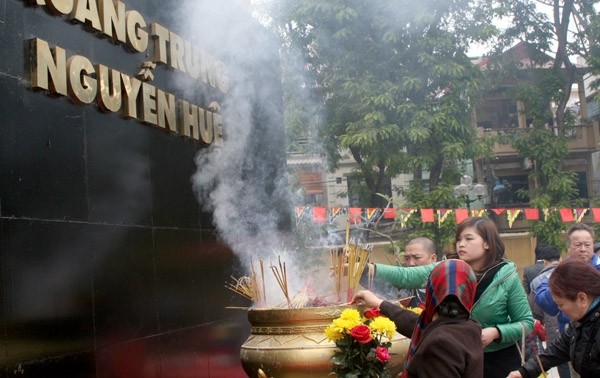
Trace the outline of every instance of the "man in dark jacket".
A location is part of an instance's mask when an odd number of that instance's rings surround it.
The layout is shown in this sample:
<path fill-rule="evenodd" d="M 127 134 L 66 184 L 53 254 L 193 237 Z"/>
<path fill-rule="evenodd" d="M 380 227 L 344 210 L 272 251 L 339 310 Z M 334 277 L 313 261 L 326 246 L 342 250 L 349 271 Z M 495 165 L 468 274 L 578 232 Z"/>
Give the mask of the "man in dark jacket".
<path fill-rule="evenodd" d="M 526 294 L 529 295 L 530 293 L 530 285 L 534 278 L 536 278 L 544 267 L 543 259 L 540 255 L 541 253 L 541 249 L 546 245 L 541 243 L 536 245 L 535 252 L 535 259 L 536 259 L 535 263 L 524 268 L 523 279 L 523 284 Z"/>
<path fill-rule="evenodd" d="M 560 252 L 557 247 L 549 245 L 541 245 L 539 255 L 543 262 L 543 268 L 539 275 L 532 280 L 530 287 L 530 292 L 528 296 L 534 317 L 542 322 L 545 328 L 547 339 L 546 344 L 550 345 L 556 341 L 560 336 L 557 315 L 553 316 L 543 311 L 535 302 L 535 296 L 543 280 L 547 280 L 551 273 L 560 261 Z M 571 376 L 568 363 L 564 363 L 557 366 L 557 370 L 560 378 L 570 378 Z M 538 352 L 543 351 L 539 348 Z"/>

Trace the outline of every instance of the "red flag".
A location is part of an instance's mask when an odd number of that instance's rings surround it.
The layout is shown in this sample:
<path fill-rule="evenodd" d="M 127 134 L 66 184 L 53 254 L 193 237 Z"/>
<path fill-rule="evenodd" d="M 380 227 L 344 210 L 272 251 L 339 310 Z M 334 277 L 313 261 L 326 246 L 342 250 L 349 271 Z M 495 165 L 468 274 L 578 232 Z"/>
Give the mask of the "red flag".
<path fill-rule="evenodd" d="M 387 219 L 395 219 L 396 217 L 396 208 L 386 208 L 384 211 L 384 218 Z"/>
<path fill-rule="evenodd" d="M 572 222 L 574 221 L 574 217 L 573 210 L 569 208 L 561 208 L 560 210 L 560 214 L 563 222 Z"/>
<path fill-rule="evenodd" d="M 539 213 L 538 209 L 530 208 L 525 208 L 524 210 L 525 214 L 525 218 L 528 220 L 539 220 Z"/>
<path fill-rule="evenodd" d="M 362 209 L 363 208 L 349 208 L 348 210 L 349 218 L 349 222 L 355 224 L 359 223 L 361 219 Z"/>
<path fill-rule="evenodd" d="M 313 221 L 318 224 L 325 224 L 327 219 L 326 208 L 322 207 L 313 207 Z"/>
<path fill-rule="evenodd" d="M 429 223 L 434 222 L 434 210 L 430 208 L 428 209 L 422 209 L 424 208 L 420 209 L 421 213 L 422 221 L 424 223 Z"/>
<path fill-rule="evenodd" d="M 455 211 L 456 219 L 456 223 L 459 224 L 464 220 L 468 218 L 469 217 L 469 213 L 468 209 L 464 209 L 460 208 L 462 209 L 456 209 Z"/>
<path fill-rule="evenodd" d="M 592 208 L 593 218 L 594 222 L 600 222 L 600 208 Z"/>

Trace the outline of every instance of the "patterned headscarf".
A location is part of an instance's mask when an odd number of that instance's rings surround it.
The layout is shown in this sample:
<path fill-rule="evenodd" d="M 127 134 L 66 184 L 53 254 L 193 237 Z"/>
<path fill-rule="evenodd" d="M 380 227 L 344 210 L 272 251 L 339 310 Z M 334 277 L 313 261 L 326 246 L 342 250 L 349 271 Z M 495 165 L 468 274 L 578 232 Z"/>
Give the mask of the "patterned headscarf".
<path fill-rule="evenodd" d="M 404 370 L 402 374 L 403 378 L 407 377 L 406 369 L 419 345 L 422 334 L 424 330 L 431 322 L 437 307 L 447 296 L 452 295 L 458 298 L 459 301 L 470 313 L 473 306 L 473 301 L 476 290 L 477 283 L 475 275 L 470 266 L 462 260 L 454 259 L 441 261 L 432 271 L 427 282 L 426 287 L 425 308 L 418 320 L 412 334 Z"/>

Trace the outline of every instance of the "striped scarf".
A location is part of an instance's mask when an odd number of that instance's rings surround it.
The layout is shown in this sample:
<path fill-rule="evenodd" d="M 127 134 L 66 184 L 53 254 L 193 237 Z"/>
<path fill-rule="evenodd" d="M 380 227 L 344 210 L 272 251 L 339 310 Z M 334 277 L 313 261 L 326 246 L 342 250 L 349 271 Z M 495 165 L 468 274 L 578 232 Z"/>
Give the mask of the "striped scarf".
<path fill-rule="evenodd" d="M 418 319 L 412 335 L 404 368 L 402 378 L 408 378 L 407 368 L 419 345 L 422 334 L 426 327 L 431 323 L 437 307 L 447 296 L 452 295 L 456 296 L 461 304 L 470 312 L 473 306 L 473 301 L 476 290 L 477 283 L 475 275 L 470 266 L 462 260 L 454 259 L 442 261 L 432 271 L 427 282 L 426 287 L 425 308 Z"/>

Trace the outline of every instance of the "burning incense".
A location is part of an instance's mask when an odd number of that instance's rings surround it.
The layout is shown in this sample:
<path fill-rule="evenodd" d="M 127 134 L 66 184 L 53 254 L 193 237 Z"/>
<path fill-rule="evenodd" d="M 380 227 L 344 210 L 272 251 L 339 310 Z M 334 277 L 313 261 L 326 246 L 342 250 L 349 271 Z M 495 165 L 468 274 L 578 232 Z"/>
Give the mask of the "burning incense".
<path fill-rule="evenodd" d="M 348 271 L 347 300 L 349 302 L 353 299 L 354 293 L 359 284 L 363 272 L 368 262 L 368 257 L 373 247 L 360 247 L 354 243 L 347 249 Z"/>
<path fill-rule="evenodd" d="M 228 283 L 225 287 L 250 300 L 254 302 L 257 302 L 259 298 L 259 294 L 256 289 L 256 282 L 250 277 L 244 276 L 237 279 L 233 277 L 231 277 L 235 283 Z"/>
<path fill-rule="evenodd" d="M 330 250 L 331 269 L 333 273 L 336 293 L 338 298 L 338 302 L 342 302 L 342 291 L 346 290 L 346 302 L 351 302 L 355 292 L 360 282 L 360 279 L 368 263 L 368 259 L 372 249 L 370 246 L 366 247 L 360 246 L 353 242 L 348 241 L 348 246 L 342 249 L 334 249 Z M 371 276 L 368 281 L 372 280 Z"/>
<path fill-rule="evenodd" d="M 279 285 L 283 292 L 285 297 L 288 304 L 288 308 L 292 308 L 288 290 L 287 279 L 287 273 L 285 263 L 281 263 L 281 259 L 279 256 L 279 268 L 275 266 L 270 267 L 272 270 Z"/>
<path fill-rule="evenodd" d="M 263 261 L 261 259 L 260 261 L 261 275 L 262 279 L 263 297 L 264 303 L 266 304 L 267 302 L 265 282 L 264 269 Z"/>
<path fill-rule="evenodd" d="M 330 251 L 331 267 L 333 272 L 335 287 L 335 291 L 338 297 L 338 302 L 341 302 L 341 293 L 343 289 L 343 285 L 345 256 L 343 249 L 332 249 Z"/>
<path fill-rule="evenodd" d="M 349 218 L 346 224 L 345 247 L 347 250 L 349 246 L 350 224 L 350 222 Z"/>

